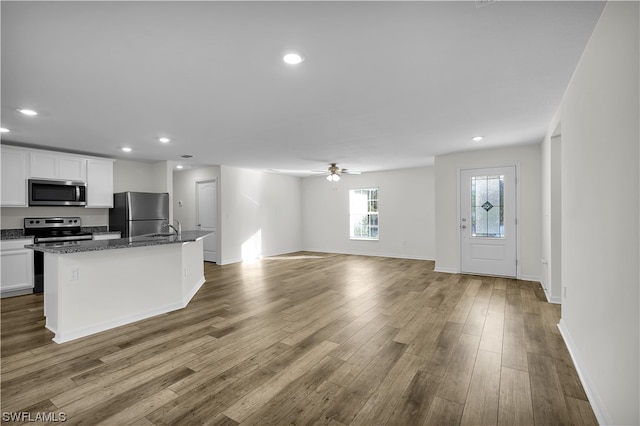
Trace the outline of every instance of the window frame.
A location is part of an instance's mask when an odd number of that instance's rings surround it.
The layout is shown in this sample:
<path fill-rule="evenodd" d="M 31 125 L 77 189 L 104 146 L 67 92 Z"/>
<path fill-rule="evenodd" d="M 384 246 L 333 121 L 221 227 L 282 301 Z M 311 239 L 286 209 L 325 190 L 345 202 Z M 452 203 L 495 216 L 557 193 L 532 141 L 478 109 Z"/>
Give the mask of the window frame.
<path fill-rule="evenodd" d="M 379 208 L 379 188 L 375 187 L 368 187 L 364 188 L 359 188 L 349 189 L 349 239 L 355 241 L 379 241 L 380 237 Z M 357 191 L 367 191 L 367 212 L 361 211 L 354 212 L 353 209 L 352 195 L 356 194 Z M 364 226 L 368 226 L 368 232 L 369 236 L 356 236 L 354 230 L 356 229 L 353 225 L 355 216 L 362 218 L 366 216 L 369 224 Z M 376 216 L 375 225 L 371 225 L 370 217 Z M 371 236 L 371 231 L 372 227 L 376 229 L 376 236 Z M 372 201 L 375 203 L 375 211 L 371 210 Z M 372 199 L 371 194 L 374 190 L 376 197 Z"/>

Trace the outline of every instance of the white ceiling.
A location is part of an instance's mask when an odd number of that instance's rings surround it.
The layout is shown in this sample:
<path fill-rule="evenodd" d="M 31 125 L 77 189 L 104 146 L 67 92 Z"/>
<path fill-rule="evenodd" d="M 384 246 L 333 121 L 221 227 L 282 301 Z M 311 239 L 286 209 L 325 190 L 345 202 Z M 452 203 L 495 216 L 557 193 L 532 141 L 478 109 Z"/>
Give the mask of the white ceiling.
<path fill-rule="evenodd" d="M 599 2 L 495 2 L 479 7 L 473 2 L 1 2 L 2 63 L 1 124 L 12 131 L 2 136 L 4 141 L 142 161 L 179 160 L 182 154 L 194 155 L 190 165 L 215 164 L 266 170 L 324 170 L 330 161 L 355 170 L 372 171 L 428 165 L 436 155 L 465 150 L 537 142 L 541 141 L 605 3 Z M 299 51 L 306 59 L 299 67 L 283 64 L 282 55 L 289 50 Z M 38 117 L 26 117 L 15 110 L 25 106 L 39 111 Z M 164 146 L 156 140 L 163 135 L 173 140 Z M 134 149 L 129 155 L 119 150 L 126 144 Z M 473 135 L 485 135 L 483 142 L 470 141 Z"/>

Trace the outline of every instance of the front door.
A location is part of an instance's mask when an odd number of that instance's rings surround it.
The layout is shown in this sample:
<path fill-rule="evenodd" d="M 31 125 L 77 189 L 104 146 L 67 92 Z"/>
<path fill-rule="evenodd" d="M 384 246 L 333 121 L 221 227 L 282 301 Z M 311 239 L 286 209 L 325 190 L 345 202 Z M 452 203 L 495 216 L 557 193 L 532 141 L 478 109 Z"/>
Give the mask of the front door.
<path fill-rule="evenodd" d="M 217 262 L 217 185 L 215 180 L 196 182 L 196 209 L 197 213 L 196 222 L 199 230 L 206 231 L 213 233 L 203 239 L 204 253 L 204 261 Z"/>
<path fill-rule="evenodd" d="M 517 276 L 516 175 L 515 166 L 494 168 L 462 170 L 460 177 L 460 203 L 461 207 L 460 218 L 461 240 L 461 269 L 462 273 L 513 277 Z"/>

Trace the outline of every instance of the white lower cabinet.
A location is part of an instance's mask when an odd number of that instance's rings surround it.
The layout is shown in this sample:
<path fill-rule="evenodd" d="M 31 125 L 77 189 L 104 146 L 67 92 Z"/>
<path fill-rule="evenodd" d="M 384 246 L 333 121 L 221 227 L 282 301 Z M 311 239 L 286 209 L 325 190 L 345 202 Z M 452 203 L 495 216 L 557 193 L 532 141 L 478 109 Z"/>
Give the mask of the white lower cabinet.
<path fill-rule="evenodd" d="M 27 293 L 34 288 L 34 257 L 33 250 L 24 248 L 25 245 L 34 243 L 31 238 L 27 239 L 3 240 L 0 244 L 1 271 L 0 290 L 1 295 L 5 296 L 14 294 Z"/>

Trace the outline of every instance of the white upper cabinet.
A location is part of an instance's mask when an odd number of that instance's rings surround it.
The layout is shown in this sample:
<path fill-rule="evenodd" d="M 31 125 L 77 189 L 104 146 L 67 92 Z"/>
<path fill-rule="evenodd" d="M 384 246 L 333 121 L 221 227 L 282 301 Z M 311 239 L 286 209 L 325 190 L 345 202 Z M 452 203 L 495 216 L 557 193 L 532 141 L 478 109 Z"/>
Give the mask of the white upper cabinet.
<path fill-rule="evenodd" d="M 77 156 L 60 154 L 43 151 L 32 151 L 30 155 L 30 174 L 32 178 L 56 179 L 65 180 L 79 181 L 86 182 L 86 164 L 87 160 L 83 157 Z"/>
<path fill-rule="evenodd" d="M 86 174 L 87 178 L 87 208 L 108 208 L 113 207 L 113 160 L 99 159 L 87 159 L 87 170 Z"/>
<path fill-rule="evenodd" d="M 113 166 L 114 160 L 94 157 L 85 157 L 78 155 L 11 146 L 1 145 L 1 174 L 2 182 L 1 203 L 2 207 L 28 207 L 28 179 L 52 179 L 87 182 L 87 208 L 108 208 L 113 207 Z"/>
<path fill-rule="evenodd" d="M 28 153 L 22 149 L 17 149 L 2 145 L 1 148 L 1 203 L 2 207 L 27 207 L 27 179 L 29 178 L 28 169 Z"/>

